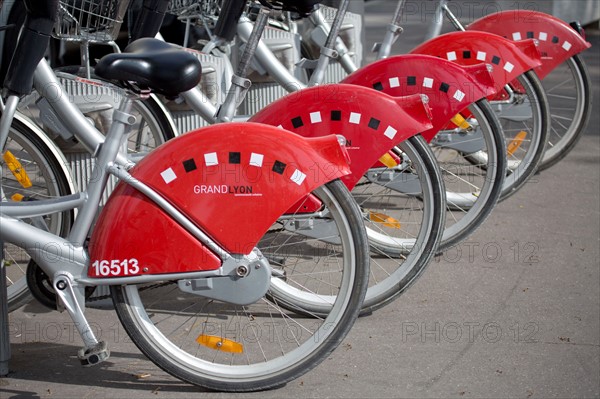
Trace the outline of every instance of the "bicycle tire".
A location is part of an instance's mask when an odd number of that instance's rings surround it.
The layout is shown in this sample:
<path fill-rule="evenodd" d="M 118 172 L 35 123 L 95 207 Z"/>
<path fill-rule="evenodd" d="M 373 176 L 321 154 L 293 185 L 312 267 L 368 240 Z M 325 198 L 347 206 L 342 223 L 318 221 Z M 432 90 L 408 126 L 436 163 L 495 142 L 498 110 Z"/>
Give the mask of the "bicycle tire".
<path fill-rule="evenodd" d="M 550 129 L 547 146 L 539 168 L 540 172 L 554 165 L 568 155 L 578 142 L 582 136 L 590 119 L 592 106 L 591 83 L 590 77 L 585 63 L 579 55 L 574 55 L 561 64 L 542 80 L 542 84 L 546 93 L 549 103 L 552 123 Z"/>
<path fill-rule="evenodd" d="M 396 173 L 390 182 L 417 177 L 419 186 L 418 193 L 401 193 L 390 188 L 389 185 L 377 183 L 366 184 L 365 178 L 352 190 L 352 194 L 363 211 L 371 252 L 370 275 L 370 284 L 365 298 L 362 314 L 370 313 L 390 303 L 410 287 L 423 272 L 435 254 L 442 237 L 445 220 L 445 195 L 443 179 L 431 149 L 421 136 L 416 135 L 397 145 L 397 149 L 408 163 L 400 173 Z M 388 229 L 384 223 L 369 217 L 374 213 L 391 217 L 400 224 L 399 229 L 393 225 Z M 389 168 L 380 172 L 389 174 Z"/>
<path fill-rule="evenodd" d="M 498 112 L 498 116 L 502 125 L 506 139 L 508 166 L 508 171 L 504 181 L 499 201 L 502 201 L 514 194 L 536 173 L 542 159 L 548 138 L 548 131 L 550 127 L 550 111 L 547 98 L 540 80 L 533 71 L 528 71 L 517 78 L 517 82 L 525 91 L 519 94 L 531 105 L 531 116 L 527 125 L 522 121 L 513 122 L 507 116 L 507 112 L 517 105 L 513 102 L 510 106 Z M 509 148 L 516 138 L 515 131 L 526 131 L 530 138 L 520 145 L 513 153 L 509 154 Z M 500 104 L 491 102 L 493 107 Z"/>
<path fill-rule="evenodd" d="M 338 230 L 341 248 L 335 245 L 294 235 L 292 231 L 284 228 L 287 218 L 276 223 L 259 244 L 261 251 L 273 264 L 281 254 L 286 262 L 299 261 L 295 266 L 307 268 L 326 265 L 329 261 L 339 266 L 327 279 L 327 286 L 318 282 L 302 290 L 313 289 L 313 295 L 321 296 L 320 289 L 325 291 L 323 297 L 333 298 L 330 311 L 326 316 L 309 318 L 298 314 L 307 311 L 290 312 L 280 306 L 277 301 L 270 301 L 265 298 L 250 306 L 236 306 L 195 296 L 189 297 L 169 283 L 150 291 L 134 285 L 111 287 L 115 309 L 125 329 L 138 348 L 161 369 L 180 379 L 212 390 L 242 392 L 269 389 L 283 384 L 304 374 L 326 358 L 348 333 L 359 312 L 367 286 L 368 276 L 368 260 L 367 243 L 360 212 L 344 185 L 339 181 L 333 181 L 312 192 L 322 200 Z M 208 348 L 198 343 L 194 338 L 206 335 L 209 331 L 232 347 L 231 341 L 242 345 L 243 355 Z M 168 295 L 172 287 L 176 295 Z M 299 239 L 297 243 L 292 243 L 294 237 Z M 282 251 L 278 256 L 277 247 Z"/>
<path fill-rule="evenodd" d="M 11 125 L 5 149 L 13 154 L 18 160 L 29 176 L 32 183 L 31 187 L 25 188 L 8 169 L 3 159 L 2 178 L 2 191 L 7 198 L 12 198 L 15 194 L 24 196 L 23 200 L 35 200 L 39 198 L 57 197 L 72 194 L 73 189 L 70 179 L 66 174 L 63 159 L 57 157 L 57 151 L 51 149 L 48 141 L 42 138 L 43 133 L 36 131 L 16 117 Z M 26 278 L 27 267 L 31 260 L 25 251 L 13 245 L 5 243 L 3 249 L 3 261 L 7 269 L 7 300 L 9 313 L 31 301 L 32 297 L 27 285 Z M 66 235 L 70 228 L 74 216 L 72 210 L 45 216 L 43 220 L 48 230 L 62 236 Z M 37 219 L 42 222 L 42 217 Z"/>
<path fill-rule="evenodd" d="M 469 236 L 484 222 L 491 213 L 501 194 L 507 162 L 506 155 L 506 148 L 502 128 L 499 121 L 487 100 L 483 99 L 469 106 L 470 124 L 473 130 L 465 133 L 441 132 L 432 140 L 432 147 L 443 176 L 446 190 L 446 222 L 442 239 L 438 249 L 439 254 L 465 240 Z M 483 158 L 481 164 L 474 163 L 466 152 L 471 145 L 474 150 L 485 151 L 487 156 Z M 467 147 L 457 146 L 453 147 L 450 142 L 458 135 L 462 135 Z M 448 135 L 450 143 L 444 143 Z"/>
<path fill-rule="evenodd" d="M 445 202 L 442 177 L 435 161 L 435 157 L 422 137 L 418 135 L 408 139 L 394 149 L 399 158 L 404 157 L 402 165 L 392 169 L 386 168 L 371 169 L 358 183 L 352 191 L 352 195 L 361 209 L 370 247 L 369 287 L 361 311 L 362 315 L 369 314 L 393 301 L 409 287 L 423 272 L 436 252 L 443 231 Z M 302 269 L 299 273 L 292 270 L 286 272 L 284 267 L 285 280 L 273 278 L 271 286 L 271 297 L 284 307 L 295 312 L 304 312 L 305 316 L 324 315 L 329 311 L 331 299 L 323 300 L 304 293 L 299 287 L 305 287 L 310 280 L 322 273 L 321 268 L 309 273 Z M 417 179 L 418 187 L 415 192 L 404 193 L 395 188 L 393 184 Z M 393 218 L 394 222 L 382 222 L 382 219 L 372 218 L 373 214 L 378 215 L 385 214 L 385 218 Z M 379 180 L 375 176 L 384 176 L 393 172 L 393 177 Z"/>
<path fill-rule="evenodd" d="M 548 101 L 540 81 L 536 74 L 532 71 L 527 71 L 509 85 L 515 94 L 509 100 L 494 100 L 490 102 L 500 121 L 507 142 L 507 171 L 499 201 L 502 201 L 517 192 L 537 171 L 543 155 L 547 139 L 550 122 L 550 114 Z M 486 156 L 484 152 L 477 154 L 472 154 L 469 158 L 475 162 L 481 162 Z"/>

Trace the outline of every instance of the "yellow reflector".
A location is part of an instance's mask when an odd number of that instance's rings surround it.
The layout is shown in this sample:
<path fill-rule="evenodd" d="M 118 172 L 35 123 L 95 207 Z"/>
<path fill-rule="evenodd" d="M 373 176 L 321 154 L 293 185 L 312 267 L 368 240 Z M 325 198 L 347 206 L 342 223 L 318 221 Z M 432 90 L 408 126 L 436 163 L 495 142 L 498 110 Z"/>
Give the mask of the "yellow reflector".
<path fill-rule="evenodd" d="M 23 200 L 24 196 L 22 194 L 16 193 L 12 195 L 11 198 L 12 201 L 19 202 Z"/>
<path fill-rule="evenodd" d="M 3 155 L 6 164 L 17 180 L 23 188 L 28 188 L 32 186 L 32 184 L 26 172 L 23 168 L 20 162 L 14 156 L 10 151 L 6 151 Z"/>
<path fill-rule="evenodd" d="M 527 135 L 528 134 L 524 131 L 520 131 L 507 146 L 507 155 L 511 156 L 520 147 Z"/>
<path fill-rule="evenodd" d="M 377 223 L 383 224 L 384 226 L 396 229 L 400 229 L 401 227 L 401 223 L 397 220 L 391 217 L 381 213 L 371 212 L 370 211 L 369 217 L 370 221 Z"/>
<path fill-rule="evenodd" d="M 451 120 L 454 124 L 462 129 L 466 130 L 471 128 L 471 126 L 463 116 L 459 114 L 456 114 Z"/>
<path fill-rule="evenodd" d="M 387 167 L 389 168 L 393 168 L 397 166 L 398 164 L 396 161 L 390 154 L 387 153 L 380 157 L 379 161 Z"/>
<path fill-rule="evenodd" d="M 196 340 L 197 343 L 205 346 L 212 349 L 232 353 L 243 353 L 243 345 L 234 341 L 221 337 L 201 334 Z"/>

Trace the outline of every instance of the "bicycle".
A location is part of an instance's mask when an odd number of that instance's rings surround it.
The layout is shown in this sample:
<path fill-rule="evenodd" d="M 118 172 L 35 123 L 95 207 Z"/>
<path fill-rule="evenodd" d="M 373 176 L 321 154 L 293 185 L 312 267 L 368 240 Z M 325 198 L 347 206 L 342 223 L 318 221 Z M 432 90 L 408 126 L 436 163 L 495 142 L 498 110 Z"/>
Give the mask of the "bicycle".
<path fill-rule="evenodd" d="M 57 91 L 45 98 L 36 91 L 22 97 L 19 103 L 18 123 L 12 127 L 11 140 L 19 136 L 11 153 L 20 153 L 22 147 L 39 154 L 50 151 L 55 160 L 48 169 L 54 173 L 47 172 L 35 186 L 36 191 L 22 186 L 18 181 L 13 182 L 28 199 L 35 199 L 41 196 L 56 196 L 69 194 L 85 189 L 95 162 L 89 150 L 95 143 L 82 144 L 72 132 L 77 128 L 64 123 L 66 116 L 57 116 L 51 104 L 64 96 L 74 103 L 85 114 L 87 121 L 105 133 L 112 122 L 112 113 L 119 105 L 122 93 L 115 91 L 113 86 L 102 81 L 88 79 L 90 75 L 88 43 L 104 43 L 118 31 L 126 8 L 115 9 L 115 13 L 101 16 L 96 13 L 96 19 L 91 18 L 85 13 L 86 7 L 94 7 L 92 2 L 80 3 L 63 3 L 60 13 L 64 18 L 59 27 L 55 27 L 54 35 L 73 42 L 79 36 L 83 37 L 85 43 L 80 46 L 86 66 L 80 75 L 70 73 L 72 68 L 57 72 L 58 81 L 52 81 L 52 86 L 65 88 L 67 94 Z M 129 157 L 138 159 L 161 144 L 177 135 L 177 130 L 172 120 L 164 118 L 166 110 L 153 92 L 146 98 L 135 101 L 131 113 L 137 117 L 138 123 L 130 129 L 127 148 Z M 13 259 L 4 259 L 8 269 L 8 309 L 13 311 L 31 300 L 31 293 L 40 302 L 51 308 L 55 308 L 56 298 L 46 281 L 47 277 L 37 269 L 31 269 L 27 273 L 28 256 L 14 247 L 3 252 Z M 62 213 L 45 217 L 53 220 L 45 222 L 57 233 L 64 236 L 73 220 L 73 214 Z M 118 181 L 112 178 L 107 183 L 108 187 L 103 199 L 103 205 Z M 31 163 L 36 164 L 45 157 L 38 155 L 36 160 L 20 160 L 24 164 Z M 96 295 L 109 296 L 108 290 L 101 288 L 96 290 Z M 14 177 L 6 170 L 5 179 Z M 5 53 L 11 47 L 9 43 L 5 43 Z M 116 49 L 116 43 L 109 41 L 111 47 Z M 94 132 L 87 132 L 93 138 Z"/>
<path fill-rule="evenodd" d="M 136 122 L 129 112 L 135 99 L 155 91 L 171 96 L 197 84 L 201 67 L 195 57 L 151 39 L 137 41 L 123 54 L 100 60 L 95 73 L 115 82 L 124 94 L 105 139 L 63 94 L 50 104 L 84 143 L 92 147 L 97 160 L 93 178 L 82 192 L 46 200 L 18 201 L 3 183 L 3 192 L 14 199 L 0 201 L 1 239 L 24 249 L 51 279 L 52 288 L 73 320 L 85 346 L 77 354 L 83 365 L 95 365 L 109 358 L 107 346 L 96 339 L 83 312 L 87 287 L 110 286 L 117 314 L 133 341 L 155 364 L 184 381 L 218 390 L 245 391 L 273 388 L 303 374 L 325 358 L 341 342 L 357 316 L 366 290 L 368 271 L 365 230 L 360 227 L 361 214 L 337 178 L 349 173 L 343 149 L 336 136 L 307 140 L 272 127 L 249 123 L 216 125 L 173 140 L 149 154 L 133 168 L 122 149 L 128 127 Z M 11 136 L 11 127 L 21 93 L 30 90 L 31 78 L 26 72 L 36 73 L 33 82 L 42 96 L 46 87 L 61 87 L 46 62 L 41 60 L 58 1 L 44 3 L 25 3 L 39 18 L 27 21 L 13 60 L 6 86 L 10 92 L 3 106 L 0 128 L 3 152 L 5 139 Z M 307 319 L 283 310 L 277 303 L 263 298 L 270 288 L 272 263 L 295 257 L 300 255 L 305 263 L 329 261 L 338 265 L 340 278 L 327 287 L 314 287 L 313 296 L 332 300 L 328 316 Z M 253 189 L 245 195 L 201 196 L 189 191 L 202 171 L 205 185 L 214 189 L 235 185 L 237 178 L 217 173 L 221 164 L 231 169 L 265 170 L 241 181 Z M 309 224 L 324 218 L 335 221 L 338 244 L 308 241 L 299 236 L 293 246 L 294 234 L 279 227 L 288 220 Z M 66 239 L 45 229 L 19 220 L 78 209 Z M 104 207 L 87 243 L 109 174 L 121 181 Z M 307 200 L 323 202 L 319 212 L 305 212 L 300 208 Z M 269 238 L 284 236 L 287 244 L 281 253 Z M 214 211 L 220 215 L 226 231 L 211 220 Z M 150 224 L 156 229 L 150 242 L 146 233 Z M 105 241 L 108 236 L 125 244 L 120 246 Z M 23 52 L 22 43 L 38 43 Z M 169 74 L 186 77 L 174 83 Z M 124 71 L 136 70 L 137 79 Z M 236 136 L 231 145 L 224 138 Z M 303 173 L 314 167 L 312 176 Z M 134 201 L 139 207 L 126 207 Z M 143 218 L 135 212 L 146 211 Z M 144 71 L 144 65 L 155 67 Z M 172 82 L 167 88 L 164 79 Z"/>

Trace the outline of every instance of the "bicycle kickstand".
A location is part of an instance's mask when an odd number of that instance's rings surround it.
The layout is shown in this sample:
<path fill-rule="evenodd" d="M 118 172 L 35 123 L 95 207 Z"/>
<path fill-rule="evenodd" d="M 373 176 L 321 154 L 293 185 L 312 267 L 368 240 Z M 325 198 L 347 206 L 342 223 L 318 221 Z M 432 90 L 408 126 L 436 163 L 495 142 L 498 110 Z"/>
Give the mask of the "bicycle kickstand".
<path fill-rule="evenodd" d="M 89 324 L 80 305 L 85 301 L 82 287 L 74 287 L 72 283 L 72 279 L 70 275 L 65 273 L 59 273 L 54 276 L 54 288 L 61 301 L 62 304 L 72 318 L 85 346 L 78 351 L 78 357 L 82 365 L 87 367 L 96 365 L 108 359 L 110 355 L 106 341 L 98 341 Z"/>

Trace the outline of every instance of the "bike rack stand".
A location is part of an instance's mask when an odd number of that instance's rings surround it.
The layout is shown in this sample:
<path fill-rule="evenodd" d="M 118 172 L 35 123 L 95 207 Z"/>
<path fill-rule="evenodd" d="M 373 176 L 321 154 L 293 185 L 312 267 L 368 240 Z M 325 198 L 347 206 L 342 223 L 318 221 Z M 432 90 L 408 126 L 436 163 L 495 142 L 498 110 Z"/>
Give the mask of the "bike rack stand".
<path fill-rule="evenodd" d="M 8 317 L 7 295 L 6 276 L 6 270 L 4 264 L 0 263 L 0 377 L 6 376 L 9 372 L 9 361 L 11 356 L 9 336 Z"/>

